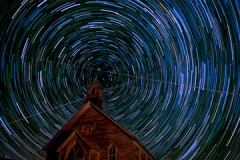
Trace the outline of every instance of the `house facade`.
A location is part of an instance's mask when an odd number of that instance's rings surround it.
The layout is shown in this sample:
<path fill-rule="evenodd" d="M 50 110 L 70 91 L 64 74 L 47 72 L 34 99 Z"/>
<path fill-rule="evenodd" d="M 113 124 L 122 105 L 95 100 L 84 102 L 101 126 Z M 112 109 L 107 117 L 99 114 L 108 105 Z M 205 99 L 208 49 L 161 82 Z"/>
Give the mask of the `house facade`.
<path fill-rule="evenodd" d="M 46 151 L 46 160 L 154 160 L 153 156 L 135 136 L 106 114 L 102 109 L 102 98 L 103 92 L 99 83 L 95 81 L 93 84 L 88 86 L 87 97 L 87 102 L 63 127 L 43 148 L 44 151 Z"/>

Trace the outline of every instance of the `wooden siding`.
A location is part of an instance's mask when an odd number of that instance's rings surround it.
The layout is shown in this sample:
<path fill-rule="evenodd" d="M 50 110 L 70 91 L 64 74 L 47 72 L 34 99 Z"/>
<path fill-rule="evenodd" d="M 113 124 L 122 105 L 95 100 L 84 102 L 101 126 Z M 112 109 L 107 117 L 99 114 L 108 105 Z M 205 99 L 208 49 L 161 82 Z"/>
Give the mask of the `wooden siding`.
<path fill-rule="evenodd" d="M 100 156 L 99 152 L 93 151 L 95 150 L 90 150 L 90 153 L 89 160 L 99 160 L 99 156 Z"/>
<path fill-rule="evenodd" d="M 131 137 L 129 136 L 121 130 L 111 121 L 104 116 L 100 114 L 99 113 L 95 108 L 91 107 L 84 113 L 81 117 L 71 128 L 71 130 L 78 129 L 82 131 L 82 126 L 94 126 L 92 131 L 89 135 L 85 135 L 89 137 L 89 140 L 94 142 L 99 146 L 100 150 L 100 160 L 106 160 L 108 155 L 108 146 L 112 144 L 114 144 L 117 148 L 117 158 L 121 160 L 121 159 L 128 160 L 132 160 L 133 151 L 132 150 L 133 145 Z"/>
<path fill-rule="evenodd" d="M 92 103 L 87 102 L 84 106 L 53 138 L 44 148 L 47 152 L 47 154 L 51 152 L 56 150 L 60 151 L 61 160 L 63 159 L 67 149 L 70 143 L 69 140 L 74 135 L 78 136 L 77 140 L 81 140 L 81 145 L 84 149 L 85 159 L 83 160 L 87 160 L 91 157 L 89 155 L 91 149 L 99 153 L 99 160 L 108 160 L 108 150 L 111 145 L 116 146 L 117 154 L 117 160 L 134 160 L 134 147 L 138 147 L 142 153 L 147 154 L 148 160 L 152 160 L 151 156 L 144 146 L 134 136 L 104 113 L 100 110 L 91 104 Z M 58 157 L 58 153 L 56 153 L 56 156 Z M 47 158 L 53 160 L 55 160 L 51 158 Z"/>

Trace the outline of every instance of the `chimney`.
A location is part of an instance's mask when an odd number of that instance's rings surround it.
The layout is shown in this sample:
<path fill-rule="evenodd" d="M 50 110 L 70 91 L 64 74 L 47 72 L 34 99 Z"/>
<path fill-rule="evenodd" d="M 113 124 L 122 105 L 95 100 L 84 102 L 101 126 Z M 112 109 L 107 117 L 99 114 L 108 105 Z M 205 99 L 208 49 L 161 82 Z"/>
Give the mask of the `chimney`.
<path fill-rule="evenodd" d="M 103 91 L 101 87 L 99 82 L 98 81 L 96 77 L 94 81 L 93 83 L 94 84 L 92 84 L 87 87 L 87 101 L 89 101 L 99 108 L 100 109 L 102 110 L 102 101 Z"/>

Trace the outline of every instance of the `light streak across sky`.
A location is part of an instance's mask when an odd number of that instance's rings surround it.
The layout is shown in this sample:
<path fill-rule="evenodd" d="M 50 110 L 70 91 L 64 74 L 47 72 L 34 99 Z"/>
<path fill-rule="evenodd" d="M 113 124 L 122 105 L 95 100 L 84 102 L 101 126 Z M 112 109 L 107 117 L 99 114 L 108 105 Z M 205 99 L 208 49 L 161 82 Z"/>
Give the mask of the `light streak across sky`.
<path fill-rule="evenodd" d="M 188 0 L 180 1 L 154 0 L 149 1 L 141 0 L 101 0 L 97 1 L 89 0 L 63 0 L 59 1 L 43 0 L 36 1 L 30 0 L 18 1 L 0 0 L 0 157 L 19 159 L 43 159 L 45 154 L 41 149 L 57 132 L 85 103 L 87 85 L 91 83 L 97 74 L 104 90 L 103 103 L 103 110 L 115 120 L 135 134 L 157 159 L 240 159 L 240 154 L 240 4 L 239 0 L 219 1 Z"/>

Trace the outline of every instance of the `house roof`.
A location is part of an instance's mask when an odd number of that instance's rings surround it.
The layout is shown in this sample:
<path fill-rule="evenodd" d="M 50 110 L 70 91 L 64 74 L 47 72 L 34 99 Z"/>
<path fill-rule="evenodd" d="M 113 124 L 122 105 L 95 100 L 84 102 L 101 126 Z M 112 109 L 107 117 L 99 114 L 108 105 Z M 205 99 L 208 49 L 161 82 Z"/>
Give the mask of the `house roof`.
<path fill-rule="evenodd" d="M 62 150 L 68 142 L 72 140 L 75 136 L 77 136 L 90 148 L 96 151 L 99 151 L 100 150 L 99 146 L 98 146 L 92 142 L 90 141 L 83 135 L 79 132 L 77 131 L 79 130 L 74 130 L 68 138 L 60 145 L 56 151 L 58 152 Z"/>
<path fill-rule="evenodd" d="M 41 149 L 46 151 L 55 140 L 57 140 L 60 135 L 62 135 L 62 132 L 65 132 L 69 130 L 77 121 L 88 109 L 93 108 L 100 114 L 101 114 L 108 119 L 120 129 L 127 135 L 131 137 L 134 141 L 138 143 L 138 145 L 142 147 L 146 152 L 148 154 L 153 157 L 151 154 L 145 147 L 138 139 L 138 138 L 122 126 L 105 113 L 100 109 L 92 103 L 89 101 L 71 118 L 64 126 L 63 126 L 61 130 L 59 130 L 55 136 Z M 70 135 L 72 133 L 68 133 L 68 135 L 64 137 L 66 137 Z"/>

